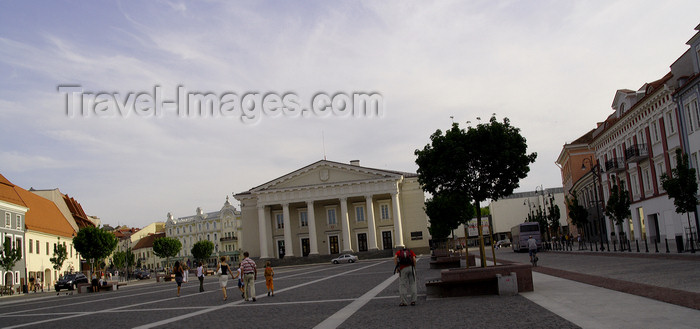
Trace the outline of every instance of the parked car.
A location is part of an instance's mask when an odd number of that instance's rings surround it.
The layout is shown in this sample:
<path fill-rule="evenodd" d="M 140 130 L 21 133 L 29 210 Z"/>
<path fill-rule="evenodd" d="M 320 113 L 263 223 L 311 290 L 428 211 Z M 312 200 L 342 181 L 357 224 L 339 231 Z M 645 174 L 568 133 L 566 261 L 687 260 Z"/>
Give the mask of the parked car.
<path fill-rule="evenodd" d="M 80 273 L 75 273 L 73 274 L 67 274 L 63 276 L 63 277 L 56 281 L 55 286 L 55 291 L 58 292 L 62 289 L 66 289 L 71 290 L 75 289 L 79 283 L 88 283 L 88 278 L 84 274 Z"/>
<path fill-rule="evenodd" d="M 134 277 L 141 280 L 146 279 L 150 279 L 151 277 L 150 271 L 149 271 L 145 269 L 138 269 L 134 271 Z"/>
<path fill-rule="evenodd" d="M 497 248 L 504 247 L 510 247 L 511 243 L 510 239 L 502 239 L 504 240 L 499 240 L 496 245 Z"/>
<path fill-rule="evenodd" d="M 357 261 L 358 259 L 358 257 L 354 255 L 348 254 L 343 254 L 338 257 L 331 260 L 331 262 L 334 264 L 345 263 L 353 263 Z"/>

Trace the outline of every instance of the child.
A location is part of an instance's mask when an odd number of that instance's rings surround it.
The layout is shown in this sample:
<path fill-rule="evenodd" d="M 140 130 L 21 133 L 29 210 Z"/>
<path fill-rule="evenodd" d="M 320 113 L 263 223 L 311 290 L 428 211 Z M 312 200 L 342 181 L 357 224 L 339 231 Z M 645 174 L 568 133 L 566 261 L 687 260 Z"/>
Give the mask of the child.
<path fill-rule="evenodd" d="M 264 273 L 267 290 L 267 296 L 274 296 L 274 292 L 273 281 L 274 271 L 271 265 L 270 261 L 267 261 L 265 265 L 265 269 Z"/>
<path fill-rule="evenodd" d="M 242 281 L 242 274 L 240 266 L 237 268 L 238 286 L 238 287 L 242 294 L 242 298 L 245 298 L 245 289 L 244 285 Z"/>

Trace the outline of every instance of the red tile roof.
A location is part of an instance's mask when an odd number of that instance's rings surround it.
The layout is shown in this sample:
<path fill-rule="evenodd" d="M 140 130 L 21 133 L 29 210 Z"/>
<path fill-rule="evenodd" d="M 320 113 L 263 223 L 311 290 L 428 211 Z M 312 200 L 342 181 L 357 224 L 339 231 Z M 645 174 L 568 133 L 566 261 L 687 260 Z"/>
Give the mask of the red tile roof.
<path fill-rule="evenodd" d="M 21 205 L 25 205 L 29 209 L 25 215 L 25 225 L 26 229 L 66 237 L 72 237 L 75 231 L 68 221 L 63 215 L 56 205 L 51 201 L 26 190 L 13 184 L 0 174 L 0 182 L 3 192 L 8 193 L 11 188 L 22 202 Z"/>
<path fill-rule="evenodd" d="M 136 250 L 144 248 L 152 248 L 154 240 L 162 237 L 166 237 L 164 232 L 159 232 L 154 234 L 150 234 L 140 239 L 137 243 L 133 248 L 133 250 Z"/>
<path fill-rule="evenodd" d="M 0 173 L 0 200 L 17 205 L 23 206 L 24 207 L 28 207 L 21 198 L 14 188 L 14 184 L 13 184 L 2 175 Z"/>

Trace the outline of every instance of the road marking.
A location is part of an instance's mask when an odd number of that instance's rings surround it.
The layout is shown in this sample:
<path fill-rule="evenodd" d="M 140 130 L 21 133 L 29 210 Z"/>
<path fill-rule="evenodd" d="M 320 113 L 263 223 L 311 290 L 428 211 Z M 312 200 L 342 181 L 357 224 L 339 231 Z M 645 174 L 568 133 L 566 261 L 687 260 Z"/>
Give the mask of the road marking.
<path fill-rule="evenodd" d="M 165 325 L 183 320 L 189 318 L 230 307 L 239 305 L 244 301 L 239 299 L 239 301 L 218 306 L 202 310 L 163 320 L 151 323 L 136 327 L 133 329 L 146 329 Z M 290 287 L 278 290 L 278 293 L 298 288 L 319 282 L 327 280 L 350 273 L 363 270 L 386 262 L 387 261 L 379 262 L 359 268 L 340 273 L 323 278 L 306 282 Z M 264 294 L 256 296 L 258 299 L 268 297 Z"/>
<path fill-rule="evenodd" d="M 384 281 L 355 300 L 351 303 L 335 313 L 325 320 L 313 328 L 317 329 L 327 329 L 336 328 L 371 300 L 377 295 L 391 284 L 398 279 L 399 275 L 392 275 Z M 419 259 L 415 259 L 417 264 Z"/>

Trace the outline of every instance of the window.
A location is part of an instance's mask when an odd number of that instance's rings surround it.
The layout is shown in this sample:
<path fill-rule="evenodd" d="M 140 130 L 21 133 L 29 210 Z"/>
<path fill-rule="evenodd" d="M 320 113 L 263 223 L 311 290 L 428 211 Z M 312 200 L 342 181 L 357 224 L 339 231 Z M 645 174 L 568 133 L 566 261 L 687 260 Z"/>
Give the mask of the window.
<path fill-rule="evenodd" d="M 414 232 L 411 232 L 411 240 L 422 240 L 423 238 L 422 231 L 418 231 Z"/>
<path fill-rule="evenodd" d="M 670 135 L 675 133 L 675 126 L 673 113 L 674 112 L 670 111 L 666 113 L 665 118 L 665 122 L 667 130 L 667 135 Z"/>
<path fill-rule="evenodd" d="M 19 251 L 20 259 L 21 259 L 23 254 L 22 249 L 23 248 L 22 239 L 18 237 L 16 239 L 15 248 Z"/>
<path fill-rule="evenodd" d="M 327 221 L 329 225 L 333 225 L 337 224 L 336 213 L 335 209 L 327 209 Z"/>
<path fill-rule="evenodd" d="M 178 226 L 177 230 L 177 234 L 180 234 L 180 231 Z"/>
<path fill-rule="evenodd" d="M 696 129 L 700 129 L 700 109 L 699 109 L 697 104 L 697 100 L 693 100 L 691 103 L 691 110 L 694 114 L 696 119 L 695 124 L 696 122 Z"/>
<path fill-rule="evenodd" d="M 652 139 L 654 143 L 659 142 L 659 137 L 658 133 L 657 126 L 656 122 L 652 122 L 652 123 L 650 126 L 651 133 Z"/>
<path fill-rule="evenodd" d="M 9 213 L 5 213 L 5 226 L 7 227 L 11 227 L 11 214 Z"/>
<path fill-rule="evenodd" d="M 380 207 L 380 215 L 382 220 L 386 220 L 390 219 L 389 210 L 389 205 L 387 204 L 381 204 Z"/>
<path fill-rule="evenodd" d="M 46 242 L 46 255 L 49 255 L 49 242 Z"/>
<path fill-rule="evenodd" d="M 299 214 L 300 222 L 300 226 L 303 227 L 307 227 L 308 225 L 308 215 L 307 211 L 300 211 Z"/>
<path fill-rule="evenodd" d="M 638 195 L 639 193 L 638 179 L 636 175 L 632 175 L 630 178 L 632 183 L 632 194 L 634 195 Z"/>
<path fill-rule="evenodd" d="M 648 169 L 644 169 L 643 172 L 643 186 L 645 193 L 647 192 L 651 189 L 650 186 L 650 182 L 649 171 Z"/>
<path fill-rule="evenodd" d="M 214 222 L 213 225 L 213 229 L 216 230 L 217 229 L 216 225 L 217 227 L 216 222 Z"/>
<path fill-rule="evenodd" d="M 36 254 L 40 254 L 40 243 L 38 239 L 36 242 Z"/>
<path fill-rule="evenodd" d="M 16 218 L 16 228 L 17 230 L 21 230 L 22 228 L 22 219 L 21 215 L 17 215 Z"/>
<path fill-rule="evenodd" d="M 284 229 L 284 221 L 283 214 L 279 213 L 275 215 L 276 221 L 277 229 Z"/>
<path fill-rule="evenodd" d="M 33 252 L 33 240 L 31 239 L 29 239 L 28 248 L 28 252 L 31 253 Z"/>
<path fill-rule="evenodd" d="M 190 227 L 189 225 L 189 233 L 192 233 L 192 229 L 193 230 L 191 225 Z"/>
<path fill-rule="evenodd" d="M 359 222 L 363 222 L 365 221 L 364 210 L 364 206 L 356 206 L 355 209 L 356 217 L 356 221 Z"/>
<path fill-rule="evenodd" d="M 694 130 L 693 119 L 693 114 L 692 112 L 689 104 L 686 104 L 685 106 L 685 110 L 687 118 L 687 121 L 688 131 L 691 132 Z"/>
<path fill-rule="evenodd" d="M 210 230 L 210 227 L 209 223 L 206 223 L 206 230 Z"/>

